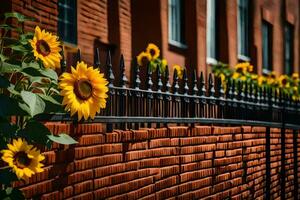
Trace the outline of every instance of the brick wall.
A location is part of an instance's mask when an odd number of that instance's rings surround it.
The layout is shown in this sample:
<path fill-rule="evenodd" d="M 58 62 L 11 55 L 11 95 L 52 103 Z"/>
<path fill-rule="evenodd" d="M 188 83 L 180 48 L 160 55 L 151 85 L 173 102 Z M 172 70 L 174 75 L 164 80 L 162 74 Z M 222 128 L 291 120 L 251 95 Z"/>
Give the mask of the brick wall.
<path fill-rule="evenodd" d="M 111 133 L 105 133 L 103 124 L 94 124 L 74 125 L 47 123 L 52 133 L 67 132 L 74 136 L 80 143 L 70 146 L 54 145 L 53 149 L 46 151 L 45 172 L 36 175 L 27 182 L 19 182 L 14 184 L 22 189 L 27 198 L 56 199 L 102 199 L 106 198 L 115 199 L 165 199 L 177 197 L 179 199 L 225 199 L 229 196 L 233 199 L 264 199 L 266 185 L 266 128 L 245 126 L 237 127 L 195 126 L 195 128 L 183 127 L 155 128 L 132 131 L 122 131 L 116 130 Z M 280 198 L 280 178 L 279 174 L 280 168 L 280 129 L 271 129 L 271 191 L 272 199 Z M 293 144 L 291 131 L 286 131 L 286 199 L 293 199 Z"/>
<path fill-rule="evenodd" d="M 135 56 L 146 47 L 147 43 L 152 42 L 156 43 L 161 49 L 163 57 L 167 58 L 171 67 L 174 64 L 179 64 L 198 71 L 210 72 L 210 68 L 206 63 L 206 1 L 201 1 L 193 0 L 185 2 L 185 29 L 187 49 L 176 48 L 168 43 L 168 0 L 154 0 L 150 1 L 146 0 L 113 0 L 109 1 L 105 0 L 77 0 L 78 44 L 76 47 L 82 48 L 82 59 L 91 64 L 93 63 L 94 53 L 93 49 L 98 42 L 105 45 L 114 45 L 115 49 L 114 53 L 113 62 L 117 76 L 119 75 L 118 66 L 121 53 L 125 54 L 125 62 L 126 66 L 130 66 L 131 58 Z M 262 74 L 262 20 L 266 20 L 273 25 L 273 69 L 279 74 L 284 72 L 284 42 L 283 33 L 284 27 L 283 25 L 286 21 L 294 26 L 294 71 L 299 71 L 300 62 L 299 47 L 300 43 L 299 38 L 299 28 L 300 20 L 299 1 L 295 0 L 251 0 L 251 18 L 249 34 L 250 40 L 250 53 L 251 63 L 253 63 L 257 72 Z M 217 17 L 220 22 L 217 26 L 219 30 L 217 49 L 220 61 L 235 65 L 238 60 L 237 55 L 237 0 L 228 1 L 224 0 L 218 1 L 218 15 Z M 36 24 L 53 32 L 57 32 L 57 0 L 8 0 L 6 5 L 1 8 L 0 12 L 13 10 L 24 14 L 24 15 L 36 18 L 37 22 L 29 22 L 25 23 L 25 28 L 31 31 Z M 130 77 L 130 68 L 126 67 L 126 75 Z M 105 55 L 101 55 L 102 61 L 104 61 Z"/>
<path fill-rule="evenodd" d="M 25 22 L 24 26 L 25 30 L 28 30 L 33 31 L 35 26 L 38 25 L 42 28 L 48 30 L 52 32 L 57 32 L 57 19 L 58 13 L 57 4 L 58 0 L 51 0 L 46 1 L 42 0 L 10 0 L 6 2 L 8 3 L 6 4 L 11 4 L 11 6 L 12 11 L 18 12 L 24 14 L 25 16 L 32 17 L 36 19 L 34 22 Z M 5 10 L 8 11 L 10 10 Z"/>

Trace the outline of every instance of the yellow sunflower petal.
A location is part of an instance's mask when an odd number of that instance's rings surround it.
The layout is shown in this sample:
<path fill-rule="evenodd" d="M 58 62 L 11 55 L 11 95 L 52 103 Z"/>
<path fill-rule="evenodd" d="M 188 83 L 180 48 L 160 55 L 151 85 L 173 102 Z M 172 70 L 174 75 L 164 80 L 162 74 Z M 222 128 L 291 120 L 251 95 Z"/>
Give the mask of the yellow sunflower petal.
<path fill-rule="evenodd" d="M 61 90 L 61 94 L 63 97 L 63 105 L 65 105 L 65 110 L 70 111 L 72 117 L 77 111 L 78 120 L 85 119 L 86 121 L 89 117 L 93 119 L 98 111 L 99 112 L 102 107 L 99 103 L 102 99 L 102 102 L 106 102 L 108 87 L 106 86 L 108 83 L 104 76 L 98 69 L 94 69 L 90 66 L 88 67 L 86 63 L 82 62 L 78 62 L 76 68 L 71 67 L 71 73 L 64 72 L 59 78 L 59 87 Z"/>
<path fill-rule="evenodd" d="M 33 38 L 30 42 L 32 49 L 33 47 L 33 52 L 36 59 L 40 59 L 43 63 L 45 67 L 46 68 L 50 68 L 54 69 L 56 68 L 60 68 L 60 61 L 62 57 L 61 57 L 60 53 L 61 49 L 60 46 L 60 42 L 58 41 L 58 37 L 49 33 L 44 30 L 42 30 L 37 26 L 35 29 L 35 33 Z"/>

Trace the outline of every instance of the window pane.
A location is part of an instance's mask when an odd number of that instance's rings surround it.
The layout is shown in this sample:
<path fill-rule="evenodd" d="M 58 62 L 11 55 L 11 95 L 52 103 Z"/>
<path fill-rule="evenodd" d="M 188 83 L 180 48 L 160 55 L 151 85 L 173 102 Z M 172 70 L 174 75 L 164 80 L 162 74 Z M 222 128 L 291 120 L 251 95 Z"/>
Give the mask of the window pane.
<path fill-rule="evenodd" d="M 272 55 L 271 57 L 272 49 L 272 28 L 270 24 L 268 22 L 264 21 L 263 20 L 262 29 L 262 42 L 263 50 L 262 48 L 263 58 L 263 69 L 270 71 L 272 70 Z"/>
<path fill-rule="evenodd" d="M 183 5 L 182 0 L 169 0 L 169 39 L 174 42 L 178 42 L 180 44 L 184 44 L 184 33 L 183 26 L 184 28 L 183 19 L 184 15 L 183 14 Z"/>
<path fill-rule="evenodd" d="M 215 0 L 209 0 L 211 1 L 207 1 L 207 24 L 206 31 L 207 53 L 207 57 L 216 59 L 216 19 Z"/>
<path fill-rule="evenodd" d="M 76 0 L 59 0 L 58 3 L 58 12 L 59 10 L 58 19 L 58 33 L 62 40 L 71 43 L 76 44 L 77 42 L 77 11 Z"/>
<path fill-rule="evenodd" d="M 288 74 L 292 74 L 293 72 L 293 26 L 287 23 L 285 26 L 285 73 Z"/>
<path fill-rule="evenodd" d="M 249 1 L 247 0 L 239 0 L 238 3 L 238 51 L 239 55 L 248 56 L 249 56 L 249 52 L 248 48 L 249 44 L 248 38 L 249 22 Z"/>

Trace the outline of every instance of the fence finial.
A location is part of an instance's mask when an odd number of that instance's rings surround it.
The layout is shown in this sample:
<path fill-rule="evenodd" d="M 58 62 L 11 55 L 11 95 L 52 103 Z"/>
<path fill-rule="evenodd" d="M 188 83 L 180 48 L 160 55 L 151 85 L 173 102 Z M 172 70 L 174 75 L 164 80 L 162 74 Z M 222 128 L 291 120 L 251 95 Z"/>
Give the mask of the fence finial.
<path fill-rule="evenodd" d="M 157 89 L 160 93 L 163 85 L 161 77 L 161 70 L 157 65 L 157 71 L 156 69 L 157 77 Z"/>
<path fill-rule="evenodd" d="M 76 57 L 77 62 L 81 62 L 81 52 L 79 48 L 78 48 L 77 52 Z"/>
<path fill-rule="evenodd" d="M 169 73 L 169 69 L 167 64 L 165 71 L 165 77 L 166 81 L 165 90 L 168 94 L 170 91 L 171 85 L 169 79 L 170 81 Z"/>
<path fill-rule="evenodd" d="M 219 96 L 221 99 L 224 99 L 225 95 L 224 88 L 223 84 L 222 79 L 220 76 L 218 79 L 218 88 L 219 92 L 218 90 Z"/>
<path fill-rule="evenodd" d="M 205 86 L 205 82 L 203 72 L 201 72 L 200 77 L 199 92 L 199 96 L 205 96 L 206 92 Z"/>
<path fill-rule="evenodd" d="M 94 57 L 94 67 L 100 70 L 101 63 L 100 60 L 100 52 L 99 48 L 95 48 Z"/>
<path fill-rule="evenodd" d="M 255 98 L 254 93 L 253 89 L 254 91 L 254 84 L 252 80 L 250 82 L 249 95 L 250 101 L 253 102 Z"/>
<path fill-rule="evenodd" d="M 173 82 L 173 92 L 174 94 L 178 94 L 179 87 L 178 80 L 177 70 L 175 69 L 174 68 Z"/>
<path fill-rule="evenodd" d="M 198 93 L 197 77 L 197 75 L 196 68 L 193 72 L 193 81 L 192 88 L 193 86 L 192 91 L 193 95 L 197 95 Z"/>
<path fill-rule="evenodd" d="M 135 58 L 134 67 L 134 78 L 133 82 L 134 80 L 134 85 L 135 89 L 139 89 L 140 87 L 141 82 L 139 72 L 140 74 L 140 70 L 138 65 L 136 61 L 136 60 Z"/>
<path fill-rule="evenodd" d="M 211 73 L 210 72 L 208 81 L 209 87 L 209 91 L 208 89 L 209 95 L 209 96 L 213 97 L 215 93 L 214 85 L 214 81 Z"/>
<path fill-rule="evenodd" d="M 107 55 L 106 61 L 107 71 L 107 77 L 109 84 L 109 86 L 113 86 L 114 79 L 115 79 L 112 68 L 112 63 L 110 50 L 108 50 Z"/>
<path fill-rule="evenodd" d="M 152 90 L 153 83 L 152 80 L 152 69 L 150 65 L 148 63 L 147 70 L 147 77 L 148 79 L 147 84 L 148 90 Z"/>
<path fill-rule="evenodd" d="M 237 94 L 236 87 L 236 83 L 234 79 L 232 81 L 232 89 L 231 87 L 232 91 L 232 99 L 237 100 L 238 92 Z"/>
<path fill-rule="evenodd" d="M 65 72 L 66 70 L 66 61 L 64 55 L 64 48 L 62 48 L 62 53 L 61 51 L 62 58 L 60 62 L 61 66 L 61 73 Z"/>
<path fill-rule="evenodd" d="M 188 82 L 187 71 L 185 68 L 183 74 L 184 88 L 184 95 L 187 95 L 189 91 Z"/>
<path fill-rule="evenodd" d="M 125 73 L 125 65 L 124 58 L 123 54 L 121 54 L 120 63 L 120 72 L 121 70 L 120 85 L 121 87 L 126 88 L 126 84 L 128 83 L 128 80 Z"/>

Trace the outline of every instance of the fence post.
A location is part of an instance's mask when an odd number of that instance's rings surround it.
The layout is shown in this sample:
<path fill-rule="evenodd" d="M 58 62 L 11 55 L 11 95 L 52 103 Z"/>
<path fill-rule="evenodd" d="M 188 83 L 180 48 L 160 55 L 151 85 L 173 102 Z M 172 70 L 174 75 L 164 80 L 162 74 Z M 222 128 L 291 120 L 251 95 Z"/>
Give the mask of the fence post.
<path fill-rule="evenodd" d="M 282 119 L 281 136 L 281 173 L 280 171 L 281 178 L 281 182 L 280 180 L 281 186 L 281 200 L 284 200 L 285 198 L 285 178 L 286 174 L 285 169 L 285 116 L 285 110 L 286 98 L 285 94 L 281 92 L 282 107 Z"/>
<path fill-rule="evenodd" d="M 109 91 L 109 97 L 107 101 L 107 114 L 108 116 L 112 116 L 115 114 L 114 109 L 115 111 L 114 106 L 115 94 L 114 83 L 113 83 L 115 78 L 113 73 L 112 66 L 111 54 L 109 50 L 108 49 L 106 61 L 106 65 L 107 69 L 106 68 L 107 79 L 109 83 L 108 85 Z M 113 130 L 113 124 L 109 123 L 107 123 L 107 132 L 112 132 Z"/>
<path fill-rule="evenodd" d="M 128 82 L 128 79 L 126 78 L 125 69 L 124 57 L 122 53 L 120 60 L 120 87 L 122 88 L 119 94 L 120 99 L 119 106 L 119 111 L 120 116 L 127 116 L 128 112 L 127 114 L 128 109 L 127 106 L 127 94 L 128 96 L 126 89 L 127 88 L 126 86 Z M 126 123 L 121 123 L 120 125 L 122 130 L 126 130 Z"/>

